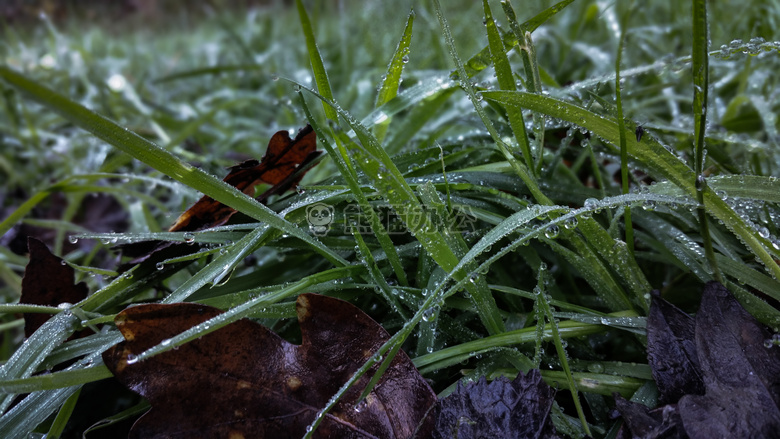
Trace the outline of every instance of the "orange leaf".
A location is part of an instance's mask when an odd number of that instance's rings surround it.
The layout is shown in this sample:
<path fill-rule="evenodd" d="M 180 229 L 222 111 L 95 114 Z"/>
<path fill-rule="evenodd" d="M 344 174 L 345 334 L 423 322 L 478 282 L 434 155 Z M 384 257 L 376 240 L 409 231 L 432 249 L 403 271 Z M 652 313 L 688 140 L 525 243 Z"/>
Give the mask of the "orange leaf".
<path fill-rule="evenodd" d="M 306 172 L 295 175 L 296 171 L 316 150 L 316 135 L 311 126 L 307 125 L 297 133 L 295 139 L 291 139 L 286 131 L 280 131 L 274 134 L 270 141 L 265 154 L 260 162 L 254 159 L 245 161 L 230 168 L 230 173 L 222 180 L 251 196 L 254 196 L 254 186 L 262 182 L 274 185 L 286 184 L 285 190 L 296 185 Z M 236 211 L 229 207 L 205 195 L 178 218 L 168 231 L 193 231 L 205 229 L 225 224 Z"/>

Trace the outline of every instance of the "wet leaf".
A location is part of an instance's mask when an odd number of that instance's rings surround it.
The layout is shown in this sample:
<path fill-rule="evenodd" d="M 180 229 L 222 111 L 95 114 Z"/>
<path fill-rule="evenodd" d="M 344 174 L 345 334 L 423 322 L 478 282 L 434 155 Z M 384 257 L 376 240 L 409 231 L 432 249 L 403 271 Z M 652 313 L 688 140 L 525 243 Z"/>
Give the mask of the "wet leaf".
<path fill-rule="evenodd" d="M 648 344 L 647 348 L 649 364 L 660 394 L 659 399 L 661 404 L 676 403 L 684 394 L 704 394 L 704 385 L 701 377 L 695 342 L 695 327 L 694 318 L 660 297 L 656 290 L 652 301 L 648 316 L 647 329 Z"/>
<path fill-rule="evenodd" d="M 544 382 L 538 370 L 531 370 L 526 376 L 520 372 L 513 382 L 503 376 L 489 383 L 482 377 L 478 382 L 463 386 L 460 382 L 456 391 L 440 401 L 433 438 L 490 438 L 494 439 L 513 438 L 558 438 L 550 417 L 555 391 Z"/>
<path fill-rule="evenodd" d="M 77 214 L 72 219 L 72 223 L 92 232 L 122 232 L 127 230 L 129 224 L 127 211 L 116 200 L 113 196 L 101 193 L 92 193 L 80 200 L 80 204 L 76 210 Z M 24 223 L 17 223 L 7 233 L 0 238 L 0 245 L 5 246 L 15 253 L 22 255 L 27 254 L 27 237 L 33 237 L 38 239 L 48 246 L 54 246 L 59 233 L 55 229 Z M 68 207 L 69 199 L 62 192 L 52 192 L 46 201 L 39 204 L 30 211 L 28 218 L 43 220 L 61 220 Z M 5 218 L 30 197 L 18 190 L 10 193 L 0 193 L 0 205 L 7 196 L 13 208 L 0 209 L 0 217 Z M 76 244 L 69 242 L 66 238 L 63 243 L 63 254 L 79 249 L 87 253 L 91 251 L 95 243 L 90 240 L 81 240 Z M 108 269 L 108 263 L 100 266 Z"/>
<path fill-rule="evenodd" d="M 705 396 L 687 395 L 680 400 L 679 409 L 685 429 L 692 438 L 733 437 L 776 437 L 780 431 L 780 348 L 765 346 L 764 342 L 772 336 L 771 332 L 748 313 L 736 300 L 723 285 L 711 281 L 705 288 L 701 305 L 696 317 L 696 346 L 706 392 Z"/>
<path fill-rule="evenodd" d="M 116 323 L 126 340 L 103 354 L 104 362 L 120 381 L 150 401 L 152 409 L 136 422 L 129 436 L 134 438 L 203 437 L 238 437 L 271 438 L 302 437 L 317 413 L 352 375 L 390 337 L 383 328 L 360 310 L 347 302 L 315 294 L 302 294 L 296 304 L 302 336 L 302 345 L 288 343 L 263 326 L 245 319 L 238 321 L 173 350 L 165 352 L 142 362 L 128 364 L 128 356 L 137 354 L 221 313 L 218 309 L 196 304 L 145 305 L 128 308 L 117 316 Z M 363 402 L 356 404 L 357 399 L 370 378 L 371 372 L 360 379 L 325 417 L 314 437 L 365 438 L 394 438 L 427 437 L 432 426 L 431 410 L 437 397 L 403 352 L 399 352 L 382 378 Z"/>
<path fill-rule="evenodd" d="M 260 162 L 254 159 L 245 161 L 230 168 L 230 172 L 223 181 L 254 197 L 254 186 L 262 182 L 276 186 L 281 185 L 286 187 L 272 188 L 277 194 L 297 185 L 304 173 L 296 173 L 296 170 L 309 160 L 311 155 L 316 154 L 316 135 L 311 126 L 307 125 L 297 133 L 295 139 L 291 139 L 287 131 L 279 131 L 272 136 L 265 154 Z M 225 224 L 236 211 L 229 207 L 205 195 L 178 218 L 168 231 L 195 231 Z"/>
<path fill-rule="evenodd" d="M 274 185 L 257 198 L 262 204 L 272 195 L 280 194 L 296 186 L 314 161 L 320 154 L 316 149 L 316 134 L 308 124 L 298 132 L 295 139 L 291 139 L 287 131 L 280 131 L 274 134 L 261 161 L 250 159 L 232 167 L 229 173 L 222 181 L 237 188 L 250 196 L 254 196 L 256 185 L 262 182 Z M 181 215 L 168 230 L 172 232 L 197 231 L 225 224 L 237 211 L 207 196 L 203 197 Z M 124 256 L 136 258 L 120 267 L 118 271 L 123 272 L 131 267 L 147 260 L 155 253 L 174 246 L 174 242 L 160 241 L 144 241 L 117 246 Z M 164 259 L 183 255 L 186 251 L 180 250 L 165 255 L 165 257 L 152 258 L 152 263 L 156 263 Z"/>
<path fill-rule="evenodd" d="M 681 312 L 658 297 L 654 298 L 648 325 L 648 352 L 654 352 L 650 359 L 654 376 L 662 376 L 659 389 L 664 386 L 667 400 L 673 400 L 675 395 L 684 393 L 676 405 L 667 405 L 645 413 L 633 403 L 619 401 L 617 406 L 635 437 L 650 438 L 667 436 L 651 434 L 647 431 L 678 430 L 681 426 L 690 438 L 734 437 L 774 438 L 780 430 L 780 349 L 764 343 L 772 337 L 772 333 L 745 310 L 724 286 L 716 282 L 709 282 L 704 289 L 701 305 L 694 319 L 694 330 L 692 335 L 687 320 L 680 316 Z M 669 368 L 662 371 L 656 370 L 672 363 L 677 373 L 687 378 L 671 378 Z M 705 393 L 696 395 L 689 390 L 698 388 L 695 382 L 697 376 L 701 377 Z M 671 360 L 658 358 L 665 355 L 677 358 Z M 662 340 L 664 333 L 674 340 Z"/>
<path fill-rule="evenodd" d="M 646 439 L 683 439 L 688 437 L 684 430 L 676 404 L 669 404 L 657 409 L 651 410 L 645 405 L 626 400 L 620 394 L 614 393 L 617 408 L 624 418 L 629 430 L 622 428 L 616 438 L 621 439 L 641 438 Z"/>
<path fill-rule="evenodd" d="M 86 298 L 88 293 L 87 285 L 82 282 L 74 285 L 74 272 L 73 268 L 65 264 L 62 259 L 52 254 L 46 245 L 40 240 L 30 237 L 28 243 L 30 258 L 22 280 L 22 291 L 20 303 L 50 306 L 57 306 L 63 303 L 69 303 L 74 304 Z M 25 336 L 28 337 L 52 316 L 49 314 L 42 314 L 24 313 Z"/>

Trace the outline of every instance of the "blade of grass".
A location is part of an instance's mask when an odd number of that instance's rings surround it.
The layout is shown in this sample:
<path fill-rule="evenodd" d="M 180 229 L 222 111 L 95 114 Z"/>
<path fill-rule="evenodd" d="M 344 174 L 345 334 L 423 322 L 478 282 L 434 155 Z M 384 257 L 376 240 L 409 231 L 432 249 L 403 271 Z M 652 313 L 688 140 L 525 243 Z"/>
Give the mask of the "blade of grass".
<path fill-rule="evenodd" d="M 375 211 L 368 201 L 357 179 L 357 175 L 351 162 L 346 154 L 346 150 L 338 143 L 336 150 L 331 146 L 317 122 L 312 116 L 305 99 L 299 90 L 299 100 L 309 122 L 319 137 L 328 154 L 336 165 L 342 177 L 346 180 L 351 193 L 355 198 L 362 212 L 367 215 L 373 231 L 386 255 L 392 267 L 400 285 L 405 286 L 409 285 L 406 275 L 395 247 L 386 229 Z M 333 138 L 338 142 L 338 138 Z"/>
<path fill-rule="evenodd" d="M 619 145 L 619 133 L 616 121 L 559 99 L 523 92 L 492 91 L 483 93 L 484 97 L 506 105 L 512 105 L 533 110 L 582 126 L 605 140 L 607 146 Z M 645 136 L 639 141 L 628 135 L 626 140 L 628 154 L 640 163 L 655 177 L 660 180 L 666 179 L 682 190 L 683 194 L 698 199 L 697 190 L 694 183 L 696 179 L 694 171 L 650 136 Z M 706 211 L 724 223 L 760 260 L 774 276 L 780 278 L 780 268 L 765 247 L 757 232 L 724 201 L 711 190 L 704 190 L 703 194 Z"/>
<path fill-rule="evenodd" d="M 483 8 L 484 10 L 491 58 L 495 67 L 496 76 L 499 86 L 502 90 L 508 90 L 512 91 L 516 90 L 515 86 L 515 82 L 508 59 L 506 55 L 506 50 L 501 39 L 488 2 L 487 0 L 483 0 Z M 517 109 L 507 109 L 507 116 L 511 127 L 524 158 L 528 169 L 535 169 L 534 159 L 531 153 L 529 141 L 525 128 L 522 111 Z"/>
<path fill-rule="evenodd" d="M 434 0 L 434 6 L 441 30 L 451 57 L 456 65 L 456 69 L 459 74 L 459 80 L 461 87 L 467 94 L 475 109 L 499 150 L 510 164 L 515 172 L 526 185 L 531 193 L 537 201 L 541 204 L 549 205 L 553 204 L 540 189 L 536 181 L 523 164 L 517 161 L 499 135 L 492 122 L 488 117 L 481 104 L 482 97 L 477 96 L 471 83 L 468 79 L 465 68 L 458 55 L 455 47 L 454 40 L 449 26 L 443 14 L 439 0 Z"/>
<path fill-rule="evenodd" d="M 409 60 L 411 38 L 415 14 L 412 9 L 409 14 L 404 31 L 391 60 L 387 67 L 387 71 L 381 84 L 377 96 L 375 107 L 378 108 L 386 103 L 396 96 L 401 82 L 401 76 L 404 66 Z M 374 133 L 378 141 L 382 143 L 390 123 L 389 115 L 384 121 L 378 122 L 374 128 Z"/>
<path fill-rule="evenodd" d="M 420 216 L 425 210 L 416 195 L 386 152 L 366 128 L 350 114 L 314 91 L 296 82 L 301 87 L 334 108 L 354 131 L 360 142 L 351 144 L 350 154 L 366 175 L 373 180 L 374 186 L 390 204 L 412 234 L 440 266 L 449 272 L 459 261 L 457 250 L 450 248 L 442 234 L 450 232 L 445 229 L 441 229 L 425 215 Z M 468 293 L 473 296 L 475 301 L 490 310 L 479 316 L 490 333 L 503 332 L 503 322 L 496 316 L 500 315 L 497 309 L 491 309 L 490 303 L 494 301 L 484 280 L 480 275 L 467 285 Z M 457 278 L 464 278 L 466 273 L 459 271 L 453 274 Z"/>
<path fill-rule="evenodd" d="M 520 26 L 521 34 L 528 32 L 532 32 L 575 0 L 564 0 L 549 7 L 525 22 Z M 465 64 L 465 70 L 469 78 L 472 77 L 489 66 L 492 60 L 489 46 L 486 46 L 479 52 L 468 60 Z M 517 45 L 522 39 L 510 33 L 503 36 L 503 43 L 508 51 Z M 508 1 L 501 4 L 508 3 Z"/>
<path fill-rule="evenodd" d="M 46 438 L 59 439 L 66 426 L 75 407 L 79 397 L 81 388 L 79 388 L 71 395 L 67 399 L 60 409 L 51 426 L 46 435 Z"/>
<path fill-rule="evenodd" d="M 61 371 L 19 379 L 0 381 L 0 389 L 3 393 L 20 394 L 46 390 L 50 390 L 80 385 L 112 377 L 113 376 L 106 366 L 102 365 L 92 367 L 72 370 Z"/>
<path fill-rule="evenodd" d="M 79 319 L 70 313 L 60 312 L 45 323 L 20 346 L 0 369 L 0 382 L 28 377 L 35 371 L 38 366 L 55 347 L 65 341 L 72 333 Z M 7 394 L 0 396 L 0 412 L 4 412 L 9 407 L 13 400 L 13 394 Z"/>
<path fill-rule="evenodd" d="M 709 266 L 709 270 L 720 283 L 724 282 L 723 277 L 718 266 L 712 243 L 707 214 L 704 202 L 704 192 L 708 191 L 706 179 L 703 173 L 704 165 L 704 145 L 706 130 L 706 114 L 708 102 L 709 75 L 708 54 L 709 35 L 706 0 L 693 0 L 693 43 L 692 62 L 694 89 L 693 103 L 694 123 L 694 170 L 696 177 L 695 183 L 697 191 L 697 199 L 701 206 L 697 211 L 705 253 Z"/>
<path fill-rule="evenodd" d="M 357 174 L 352 166 L 347 151 L 334 134 L 334 137 L 339 155 L 328 145 L 326 149 L 347 181 L 363 212 L 368 215 L 377 237 L 387 256 L 401 285 L 408 285 L 408 281 L 401 265 L 400 260 L 388 235 L 376 214 L 368 203 L 357 182 Z M 307 46 L 310 61 L 318 89 L 327 100 L 334 101 L 327 73 L 322 62 L 322 58 L 317 46 L 310 20 L 301 0 L 296 0 L 299 15 Z M 334 107 L 323 102 L 322 104 L 327 118 L 337 123 L 339 119 Z M 410 34 L 413 15 L 410 15 L 407 27 Z M 307 111 L 304 98 L 300 94 L 300 99 Z M 320 138 L 325 139 L 321 130 L 319 131 Z M 313 118 L 309 117 L 309 121 L 313 122 Z"/>
<path fill-rule="evenodd" d="M 621 30 L 615 64 L 615 86 L 618 128 L 619 132 L 619 139 L 622 193 L 626 195 L 629 191 L 628 154 L 626 144 L 626 128 L 623 114 L 622 95 L 622 84 L 620 74 L 622 55 L 625 43 L 627 31 L 628 19 L 633 8 L 623 15 L 621 26 Z M 634 251 L 633 227 L 631 219 L 631 211 L 630 206 L 626 206 L 624 215 L 625 227 L 625 238 L 629 253 L 632 259 Z"/>
<path fill-rule="evenodd" d="M 222 203 L 293 236 L 307 243 L 335 265 L 347 265 L 347 261 L 296 226 L 281 218 L 265 206 L 233 187 L 195 167 L 181 161 L 172 154 L 140 136 L 116 124 L 58 93 L 27 79 L 22 75 L 4 66 L 0 66 L 0 77 L 43 105 L 55 111 L 68 120 L 122 151 L 178 181 L 199 191 Z"/>
<path fill-rule="evenodd" d="M 492 122 L 488 117 L 481 105 L 481 97 L 477 97 L 470 81 L 460 79 L 461 86 L 469 97 L 476 111 L 498 148 L 510 164 L 515 172 L 526 185 L 539 204 L 546 205 L 553 204 L 547 196 L 542 192 L 533 176 L 524 165 L 516 160 L 501 139 Z M 434 5 L 444 37 L 452 58 L 456 65 L 461 78 L 466 77 L 464 67 L 458 56 L 449 27 L 440 7 L 438 0 L 434 0 Z M 624 302 L 625 296 L 620 290 L 613 290 L 605 293 L 608 299 L 621 298 L 617 301 L 612 300 L 613 303 Z M 586 252 L 589 259 L 595 261 L 597 257 L 588 247 L 580 244 L 579 248 Z M 617 284 L 611 279 L 604 279 L 602 283 L 597 281 L 594 285 L 598 291 L 600 285 Z M 577 235 L 569 234 L 570 239 L 576 240 L 580 239 Z M 603 270 L 602 275 L 611 277 L 609 272 Z M 610 250 L 602 247 L 601 250 L 605 252 Z M 647 291 L 643 291 L 638 295 L 643 296 Z M 537 140 L 541 140 L 541 134 L 537 135 Z M 517 107 L 517 111 L 522 111 L 522 107 Z M 514 93 L 512 92 L 492 92 L 496 93 Z M 540 148 L 538 156 L 542 156 Z M 591 238 L 591 242 L 599 243 Z M 542 126 L 541 133 L 545 132 Z M 541 149 L 542 142 L 538 145 Z M 537 165 L 541 166 L 541 160 Z M 526 33 L 527 38 L 531 35 Z"/>
<path fill-rule="evenodd" d="M 568 360 L 567 354 L 564 348 L 558 327 L 558 323 L 553 315 L 547 296 L 543 288 L 545 283 L 544 279 L 546 275 L 546 266 L 542 265 L 539 270 L 539 278 L 537 288 L 539 290 L 537 294 L 536 306 L 541 308 L 541 313 L 542 321 L 546 318 L 550 325 L 553 342 L 555 346 L 558 357 L 571 393 L 574 404 L 579 418 L 584 430 L 587 435 L 591 435 L 587 421 L 583 412 L 577 388 L 574 382 Z"/>
<path fill-rule="evenodd" d="M 296 4 L 311 64 L 317 88 L 321 95 L 332 101 L 334 100 L 330 84 L 314 35 L 310 20 L 301 0 L 296 0 Z M 323 103 L 323 108 L 327 118 L 337 123 L 339 117 L 334 109 Z"/>

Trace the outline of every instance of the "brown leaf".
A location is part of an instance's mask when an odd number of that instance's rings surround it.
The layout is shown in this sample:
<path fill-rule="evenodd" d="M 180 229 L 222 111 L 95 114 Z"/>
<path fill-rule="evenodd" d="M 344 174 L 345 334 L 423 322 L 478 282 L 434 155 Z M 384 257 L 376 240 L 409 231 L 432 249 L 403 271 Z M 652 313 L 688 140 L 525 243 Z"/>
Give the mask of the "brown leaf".
<path fill-rule="evenodd" d="M 290 180 L 297 170 L 316 149 L 316 135 L 311 126 L 308 125 L 299 131 L 294 140 L 290 138 L 287 131 L 280 131 L 274 134 L 270 141 L 265 154 L 260 162 L 256 160 L 248 160 L 230 168 L 230 173 L 222 180 L 251 196 L 254 196 L 254 186 L 262 182 L 273 185 L 287 183 L 285 190 L 298 184 L 304 173 L 300 173 Z M 168 231 L 194 231 L 213 227 L 225 224 L 236 211 L 229 207 L 205 195 L 189 209 L 181 215 Z"/>
<path fill-rule="evenodd" d="M 86 298 L 88 293 L 87 285 L 82 282 L 74 285 L 74 269 L 66 265 L 62 259 L 52 254 L 44 243 L 37 239 L 30 237 L 28 241 L 28 248 L 31 255 L 22 280 L 22 291 L 20 303 L 50 306 L 56 306 L 62 303 L 76 303 Z M 25 336 L 28 337 L 52 316 L 48 314 L 38 314 L 26 313 L 24 317 L 25 321 Z"/>
<path fill-rule="evenodd" d="M 119 380 L 151 401 L 152 409 L 136 422 L 129 437 L 138 438 L 205 437 L 300 438 L 317 413 L 352 375 L 390 336 L 384 329 L 359 309 L 344 301 L 315 294 L 302 294 L 296 303 L 302 338 L 301 346 L 288 343 L 262 325 L 243 319 L 184 345 L 141 362 L 127 364 L 128 355 L 135 355 L 221 313 L 218 309 L 196 304 L 145 305 L 128 308 L 117 316 L 116 323 L 126 340 L 103 354 L 104 362 Z M 325 438 L 394 438 L 427 437 L 433 424 L 429 412 L 437 397 L 403 352 L 399 352 L 382 378 L 363 402 L 354 405 L 373 372 L 364 375 L 325 417 L 314 437 Z"/>

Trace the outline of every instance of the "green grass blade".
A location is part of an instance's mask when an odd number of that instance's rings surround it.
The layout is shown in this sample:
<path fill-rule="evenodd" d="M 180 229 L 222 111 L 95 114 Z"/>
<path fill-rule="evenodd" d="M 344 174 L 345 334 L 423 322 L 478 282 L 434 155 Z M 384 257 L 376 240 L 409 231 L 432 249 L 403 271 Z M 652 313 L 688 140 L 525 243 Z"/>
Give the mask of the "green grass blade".
<path fill-rule="evenodd" d="M 395 247 L 386 229 L 374 209 L 369 203 L 358 181 L 357 174 L 340 142 L 335 150 L 330 144 L 316 121 L 312 116 L 303 95 L 299 91 L 299 100 L 310 123 L 317 134 L 322 139 L 324 147 L 337 167 L 341 176 L 346 180 L 352 194 L 358 203 L 362 213 L 368 215 L 369 222 L 376 237 L 395 273 L 400 285 L 405 286 L 410 285 Z M 336 136 L 333 140 L 340 141 Z"/>
<path fill-rule="evenodd" d="M 615 65 L 615 90 L 616 96 L 617 118 L 619 133 L 619 139 L 621 175 L 621 188 L 623 194 L 627 194 L 629 190 L 628 156 L 626 144 L 626 128 L 623 113 L 622 92 L 622 86 L 620 72 L 623 51 L 627 32 L 628 18 L 631 11 L 624 13 L 621 25 L 621 31 Z M 633 259 L 634 248 L 633 227 L 631 220 L 631 211 L 630 206 L 626 206 L 624 215 L 626 243 L 628 247 L 628 251 Z"/>
<path fill-rule="evenodd" d="M 619 130 L 615 120 L 591 112 L 583 108 L 555 98 L 524 92 L 493 91 L 483 93 L 484 97 L 506 105 L 512 105 L 522 108 L 527 108 L 582 126 L 606 141 L 606 145 L 617 149 L 615 145 L 619 145 Z M 696 199 L 697 193 L 694 171 L 650 136 L 644 136 L 638 143 L 631 135 L 626 138 L 628 155 L 641 163 L 658 180 L 668 180 L 682 190 L 683 194 Z M 780 278 L 780 267 L 774 261 L 772 256 L 764 246 L 766 241 L 729 206 L 711 190 L 703 191 L 705 208 L 707 212 L 723 222 L 758 258 L 774 276 Z M 628 127 L 629 130 L 636 127 Z"/>
<path fill-rule="evenodd" d="M 301 229 L 281 218 L 265 206 L 233 187 L 195 167 L 183 162 L 164 149 L 56 92 L 27 79 L 22 75 L 4 66 L 0 66 L 0 77 L 38 102 L 60 114 L 64 118 L 133 157 L 172 178 L 205 194 L 218 201 L 269 225 L 304 241 L 336 265 L 347 265 L 345 260 Z"/>
<path fill-rule="evenodd" d="M 0 391 L 7 393 L 20 394 L 46 390 L 50 390 L 80 385 L 112 377 L 112 374 L 105 365 L 101 365 L 94 367 L 61 371 L 19 379 L 3 381 L 0 382 Z"/>
<path fill-rule="evenodd" d="M 706 0 L 693 0 L 693 43 L 692 62 L 694 91 L 693 102 L 694 124 L 694 170 L 696 176 L 697 199 L 702 207 L 698 209 L 698 218 L 706 256 L 710 269 L 718 281 L 723 282 L 722 275 L 718 267 L 712 243 L 709 227 L 709 222 L 704 205 L 704 192 L 709 191 L 706 180 L 703 174 L 704 164 L 704 145 L 706 130 L 706 118 L 708 102 L 709 74 L 708 53 L 709 35 Z"/>
<path fill-rule="evenodd" d="M 380 107 L 396 96 L 401 82 L 401 76 L 404 66 L 409 61 L 410 47 L 413 25 L 415 15 L 413 9 L 409 14 L 404 31 L 393 56 L 387 68 L 387 71 L 380 86 L 375 105 L 376 108 Z M 388 116 L 384 121 L 378 122 L 374 128 L 374 134 L 381 143 L 385 136 L 391 119 Z"/>
<path fill-rule="evenodd" d="M 0 382 L 29 377 L 52 350 L 67 339 L 74 330 L 79 319 L 70 313 L 60 312 L 45 323 L 19 347 L 0 369 Z M 0 401 L 0 412 L 4 412 L 9 406 L 13 400 L 13 394 L 5 394 Z"/>
<path fill-rule="evenodd" d="M 334 101 L 326 70 L 319 52 L 308 15 L 300 0 L 296 0 L 298 10 L 316 83 L 321 95 L 329 101 Z M 369 205 L 357 184 L 356 174 L 349 164 L 348 153 L 340 143 L 336 145 L 342 158 L 340 158 L 330 151 L 328 152 L 337 164 L 343 160 L 343 166 L 338 165 L 343 176 L 348 179 L 348 184 L 358 200 L 362 210 L 367 213 L 372 224 L 379 225 L 379 220 L 376 214 Z M 401 266 L 400 261 L 387 234 L 386 230 L 377 228 L 377 235 L 380 243 L 385 251 L 392 266 L 401 284 L 405 286 L 408 282 Z M 328 119 L 338 122 L 338 116 L 333 106 L 323 102 L 323 108 Z M 407 27 L 411 37 L 411 23 L 414 15 L 410 15 Z"/>
<path fill-rule="evenodd" d="M 547 295 L 543 289 L 545 273 L 546 268 L 543 264 L 539 271 L 539 279 L 537 287 L 538 291 L 537 295 L 536 306 L 542 308 L 539 314 L 543 321 L 545 317 L 550 324 L 552 339 L 571 394 L 579 418 L 584 430 L 587 435 L 591 435 L 581 404 L 577 387 L 575 384 L 569 364 L 568 357 L 558 328 L 558 324 L 550 306 Z"/>
<path fill-rule="evenodd" d="M 334 108 L 353 130 L 360 142 L 351 144 L 350 154 L 366 176 L 372 180 L 374 186 L 390 204 L 411 233 L 442 268 L 449 272 L 458 264 L 460 255 L 448 245 L 443 235 L 447 230 L 432 224 L 426 215 L 419 216 L 425 210 L 418 198 L 392 160 L 370 132 L 350 114 L 312 90 L 306 89 L 312 94 Z M 499 315 L 497 309 L 479 315 L 489 333 L 498 333 L 503 331 L 503 322 L 493 317 Z M 468 282 L 467 289 L 469 293 L 476 301 L 478 297 L 487 297 L 489 290 L 481 275 L 476 277 L 475 282 Z M 467 275 L 462 270 L 452 274 L 458 279 L 462 279 Z M 489 301 L 480 305 L 490 307 Z"/>
<path fill-rule="evenodd" d="M 81 386 L 75 386 L 66 388 L 36 392 L 30 394 L 6 413 L 0 419 L 0 437 L 7 438 L 24 438 L 29 437 L 30 433 L 56 411 L 73 394 L 81 388 Z"/>
<path fill-rule="evenodd" d="M 361 234 L 363 232 L 356 228 L 353 231 L 353 236 L 361 254 L 363 263 L 366 265 L 368 272 L 378 290 L 394 311 L 396 311 L 406 322 L 409 318 L 406 311 L 399 301 L 396 293 L 394 293 L 379 269 L 369 247 L 366 244 Z"/>
<path fill-rule="evenodd" d="M 59 439 L 66 426 L 75 407 L 79 397 L 81 388 L 80 388 L 70 395 L 60 409 L 47 434 L 46 433 L 46 438 Z"/>
<path fill-rule="evenodd" d="M 535 16 L 523 23 L 520 27 L 522 35 L 526 32 L 532 32 L 575 0 L 565 0 L 547 8 Z M 492 60 L 489 46 L 485 46 L 482 50 L 465 62 L 464 68 L 468 78 L 472 77 L 481 71 L 490 66 Z M 503 37 L 503 42 L 507 50 L 509 50 L 518 45 L 522 38 L 518 39 L 515 35 L 508 34 Z"/>
<path fill-rule="evenodd" d="M 502 90 L 507 90 L 512 91 L 516 90 L 515 85 L 515 80 L 507 57 L 505 48 L 492 15 L 491 9 L 487 0 L 483 0 L 483 8 L 485 13 L 486 27 L 488 36 L 490 52 L 495 69 L 497 79 L 499 86 Z M 531 153 L 529 140 L 526 133 L 522 111 L 515 108 L 507 108 L 507 116 L 511 127 L 524 158 L 527 169 L 535 169 L 534 159 Z"/>
<path fill-rule="evenodd" d="M 526 185 L 538 203 L 548 205 L 553 204 L 545 194 L 540 189 L 529 170 L 513 156 L 511 152 L 501 138 L 492 122 L 488 117 L 481 104 L 482 96 L 477 96 L 471 83 L 467 78 L 465 68 L 458 55 L 455 46 L 453 37 L 449 26 L 444 15 L 438 0 L 434 0 L 434 6 L 440 26 L 443 35 L 452 58 L 456 65 L 456 69 L 459 73 L 461 87 L 468 95 L 476 111 L 495 143 L 497 148 L 503 155 L 514 171 Z M 523 110 L 517 107 L 517 111 Z"/>
<path fill-rule="evenodd" d="M 328 76 L 323 63 L 321 55 L 317 46 L 316 41 L 310 20 L 301 0 L 296 0 L 296 4 L 298 11 L 301 24 L 305 39 L 310 61 L 318 91 L 323 96 L 332 101 L 334 100 Z M 323 104 L 323 108 L 327 118 L 334 121 L 338 120 L 337 114 L 330 106 Z"/>

